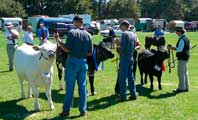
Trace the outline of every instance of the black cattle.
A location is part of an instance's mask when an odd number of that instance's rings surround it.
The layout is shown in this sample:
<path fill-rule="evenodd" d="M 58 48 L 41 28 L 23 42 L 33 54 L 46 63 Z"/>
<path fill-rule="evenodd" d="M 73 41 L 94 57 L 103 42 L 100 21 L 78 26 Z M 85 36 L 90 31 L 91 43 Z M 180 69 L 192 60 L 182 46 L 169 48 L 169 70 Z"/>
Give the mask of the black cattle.
<path fill-rule="evenodd" d="M 109 47 L 110 47 L 109 45 L 103 42 L 100 42 L 99 45 L 94 45 L 94 51 L 92 56 L 87 57 L 88 68 L 89 84 L 90 82 L 91 94 L 94 95 L 95 95 L 94 80 L 94 74 L 97 69 L 96 67 L 103 61 L 108 60 L 106 59 L 113 58 L 114 56 L 114 55 L 111 51 Z M 57 53 L 57 56 L 58 60 L 57 58 L 56 63 L 58 70 L 58 75 L 60 82 L 62 78 L 62 69 L 61 67 L 60 69 L 61 63 L 64 68 L 65 66 L 66 57 L 66 53 Z M 58 52 L 63 52 L 62 50 Z"/>
<path fill-rule="evenodd" d="M 141 82 L 142 86 L 145 83 L 147 83 L 146 77 L 147 75 L 148 74 L 150 78 L 150 87 L 153 91 L 153 76 L 156 76 L 158 80 L 158 88 L 161 90 L 162 89 L 161 84 L 162 68 L 163 67 L 161 67 L 164 60 L 169 57 L 169 55 L 167 51 L 162 52 L 158 50 L 157 51 L 153 50 L 152 51 L 152 52 L 148 50 L 144 50 L 140 52 L 138 56 L 138 65 L 141 77 Z M 143 73 L 145 73 L 145 79 L 144 83 L 143 82 Z"/>
<path fill-rule="evenodd" d="M 165 37 L 159 37 L 159 38 L 147 36 L 145 38 L 145 49 L 151 50 L 150 49 L 151 45 L 153 45 L 159 47 L 160 46 L 164 46 L 165 44 Z"/>

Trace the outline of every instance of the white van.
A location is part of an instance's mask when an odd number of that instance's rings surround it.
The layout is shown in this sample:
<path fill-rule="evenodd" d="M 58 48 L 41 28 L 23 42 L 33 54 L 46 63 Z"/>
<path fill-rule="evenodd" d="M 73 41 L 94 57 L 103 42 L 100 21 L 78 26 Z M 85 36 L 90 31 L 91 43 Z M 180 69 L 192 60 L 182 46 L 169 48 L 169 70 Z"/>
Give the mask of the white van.
<path fill-rule="evenodd" d="M 23 31 L 22 30 L 22 18 L 7 18 L 4 17 L 0 18 L 1 23 L 0 21 L 1 25 L 0 23 L 0 28 L 3 30 L 7 29 L 6 28 L 7 23 L 10 22 L 13 24 L 14 29 L 15 29 L 19 32 Z"/>

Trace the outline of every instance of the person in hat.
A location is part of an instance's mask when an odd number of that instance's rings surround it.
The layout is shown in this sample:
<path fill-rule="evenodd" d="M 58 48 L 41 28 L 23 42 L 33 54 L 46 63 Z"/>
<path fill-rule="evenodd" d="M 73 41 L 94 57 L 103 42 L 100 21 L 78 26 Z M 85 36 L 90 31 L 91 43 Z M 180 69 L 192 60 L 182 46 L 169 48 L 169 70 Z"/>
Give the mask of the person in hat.
<path fill-rule="evenodd" d="M 186 30 L 182 27 L 176 27 L 176 33 L 179 37 L 178 41 L 177 42 L 176 47 L 170 46 L 172 45 L 168 45 L 168 49 L 176 50 L 176 56 L 178 60 L 178 65 L 177 70 L 179 81 L 178 87 L 175 91 L 174 89 L 173 92 L 178 93 L 182 92 L 186 92 L 189 91 L 189 87 L 188 70 L 188 61 L 190 57 L 190 41 L 185 34 Z"/>
<path fill-rule="evenodd" d="M 25 32 L 24 33 L 22 37 L 22 42 L 28 44 L 29 45 L 33 45 L 34 41 L 33 32 L 32 34 L 32 29 L 33 29 L 31 25 L 28 25 Z"/>
<path fill-rule="evenodd" d="M 86 81 L 86 75 L 88 67 L 87 60 L 87 56 L 91 56 L 93 51 L 92 40 L 92 38 L 90 34 L 82 27 L 83 23 L 83 19 L 78 16 L 73 17 L 73 22 L 75 29 L 70 30 L 68 34 L 67 40 L 65 44 L 61 43 L 57 33 L 55 33 L 55 37 L 58 43 L 58 47 L 59 45 L 68 55 L 66 63 L 65 78 L 65 85 L 66 91 L 63 106 L 63 110 L 60 114 L 60 116 L 65 116 L 65 117 L 69 116 L 72 103 L 75 85 L 75 81 L 77 80 L 79 97 L 79 106 L 80 116 L 86 116 L 87 114 L 87 100 Z"/>
<path fill-rule="evenodd" d="M 41 45 L 46 41 L 49 39 L 49 32 L 48 28 L 45 27 L 44 23 L 41 22 L 39 25 L 40 27 L 37 32 L 37 33 L 39 40 L 39 45 Z"/>
<path fill-rule="evenodd" d="M 133 71 L 133 67 L 134 61 L 133 56 L 135 49 L 135 44 L 137 40 L 137 36 L 134 32 L 128 31 L 130 25 L 128 21 L 124 20 L 120 25 L 120 28 L 123 32 L 119 40 L 117 40 L 116 45 L 116 49 L 120 57 L 119 60 L 120 60 L 118 74 L 118 83 L 120 88 L 119 93 L 120 91 L 120 95 L 119 100 L 122 101 L 126 100 L 126 80 L 128 77 L 128 84 L 130 92 L 130 100 L 135 100 L 137 96 L 136 95 L 136 88 L 134 75 Z"/>
<path fill-rule="evenodd" d="M 14 30 L 13 27 L 12 23 L 10 22 L 9 21 L 6 25 L 7 29 L 5 30 L 6 44 L 7 42 L 6 47 L 6 49 L 8 57 L 9 63 L 9 71 L 13 71 L 13 59 L 15 51 L 18 45 L 17 46 L 19 34 L 18 31 Z"/>

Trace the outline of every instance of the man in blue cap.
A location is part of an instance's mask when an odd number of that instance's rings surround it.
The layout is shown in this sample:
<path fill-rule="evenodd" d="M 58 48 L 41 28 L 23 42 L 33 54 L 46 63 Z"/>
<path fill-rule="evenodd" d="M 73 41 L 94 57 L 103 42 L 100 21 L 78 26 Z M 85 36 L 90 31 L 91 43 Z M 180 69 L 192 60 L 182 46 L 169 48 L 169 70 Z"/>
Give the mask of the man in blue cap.
<path fill-rule="evenodd" d="M 82 27 L 83 23 L 83 19 L 79 16 L 75 16 L 73 19 L 73 23 L 75 27 L 75 29 L 70 30 L 68 34 L 67 40 L 65 44 L 62 44 L 59 40 L 57 36 L 55 36 L 58 42 L 58 44 L 64 51 L 68 53 L 68 57 L 66 62 L 65 79 L 66 92 L 64 100 L 63 109 L 63 110 L 60 114 L 61 116 L 65 116 L 65 117 L 69 116 L 72 103 L 75 85 L 77 79 L 79 98 L 79 106 L 80 116 L 86 116 L 87 114 L 87 101 L 86 82 L 86 75 L 88 67 L 87 62 L 87 56 L 91 56 L 93 51 L 92 40 L 91 35 Z"/>
<path fill-rule="evenodd" d="M 116 48 L 119 54 L 120 58 L 119 68 L 118 75 L 118 80 L 120 88 L 120 96 L 119 100 L 123 101 L 126 100 L 126 80 L 128 77 L 128 84 L 130 92 L 130 100 L 135 100 L 136 98 L 136 91 L 135 80 L 133 71 L 133 67 L 134 61 L 133 56 L 135 49 L 135 43 L 137 39 L 137 38 L 136 34 L 130 31 L 128 31 L 130 25 L 128 21 L 124 20 L 120 25 L 120 28 L 123 32 L 120 38 L 120 40 L 117 40 L 116 45 L 117 48 Z"/>

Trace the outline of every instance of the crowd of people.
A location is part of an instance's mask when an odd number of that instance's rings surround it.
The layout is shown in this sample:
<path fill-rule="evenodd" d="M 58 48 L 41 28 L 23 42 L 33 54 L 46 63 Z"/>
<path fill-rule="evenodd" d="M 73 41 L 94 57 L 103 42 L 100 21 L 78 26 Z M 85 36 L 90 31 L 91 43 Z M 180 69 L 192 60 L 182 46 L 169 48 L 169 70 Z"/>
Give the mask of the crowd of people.
<path fill-rule="evenodd" d="M 86 58 L 91 55 L 93 51 L 92 38 L 90 34 L 82 27 L 83 19 L 77 15 L 73 19 L 73 23 L 76 28 L 69 31 L 66 43 L 62 43 L 57 32 L 54 36 L 58 44 L 64 51 L 68 53 L 68 57 L 66 63 L 67 68 L 65 71 L 65 96 L 63 104 L 63 109 L 60 115 L 65 117 L 69 116 L 73 98 L 75 83 L 76 80 L 78 85 L 79 101 L 79 106 L 80 116 L 87 116 L 87 101 L 86 80 L 86 76 L 88 67 Z M 135 63 L 134 56 L 136 50 L 140 44 L 137 37 L 136 33 L 129 31 L 130 24 L 126 19 L 120 23 L 120 28 L 123 32 L 120 38 L 114 39 L 115 45 L 116 50 L 119 55 L 119 65 L 117 86 L 119 86 L 119 91 L 117 91 L 118 97 L 118 101 L 125 101 L 127 98 L 127 82 L 130 93 L 129 99 L 133 100 L 137 99 L 136 90 L 135 78 L 133 70 L 134 70 L 133 64 Z M 176 55 L 178 59 L 178 73 L 179 83 L 178 88 L 173 92 L 177 93 L 189 91 L 188 66 L 188 62 L 190 55 L 189 51 L 190 49 L 190 42 L 185 33 L 185 29 L 181 27 L 176 27 L 176 33 L 179 37 L 178 41 L 175 47 L 170 45 L 166 48 L 176 50 Z M 17 48 L 18 38 L 19 40 L 19 34 L 13 27 L 12 23 L 8 23 L 6 32 L 5 30 L 6 43 L 7 43 L 6 47 L 9 63 L 9 71 L 13 71 L 13 59 L 14 53 Z M 47 28 L 41 23 L 37 33 L 39 40 L 39 45 L 42 45 L 45 41 L 49 39 L 49 32 Z M 30 45 L 34 45 L 35 39 L 32 32 L 32 26 L 29 25 L 23 35 L 22 40 L 25 44 Z M 158 38 L 158 37 L 166 35 L 159 25 L 154 34 L 154 37 Z M 114 34 L 112 30 L 110 35 Z"/>

